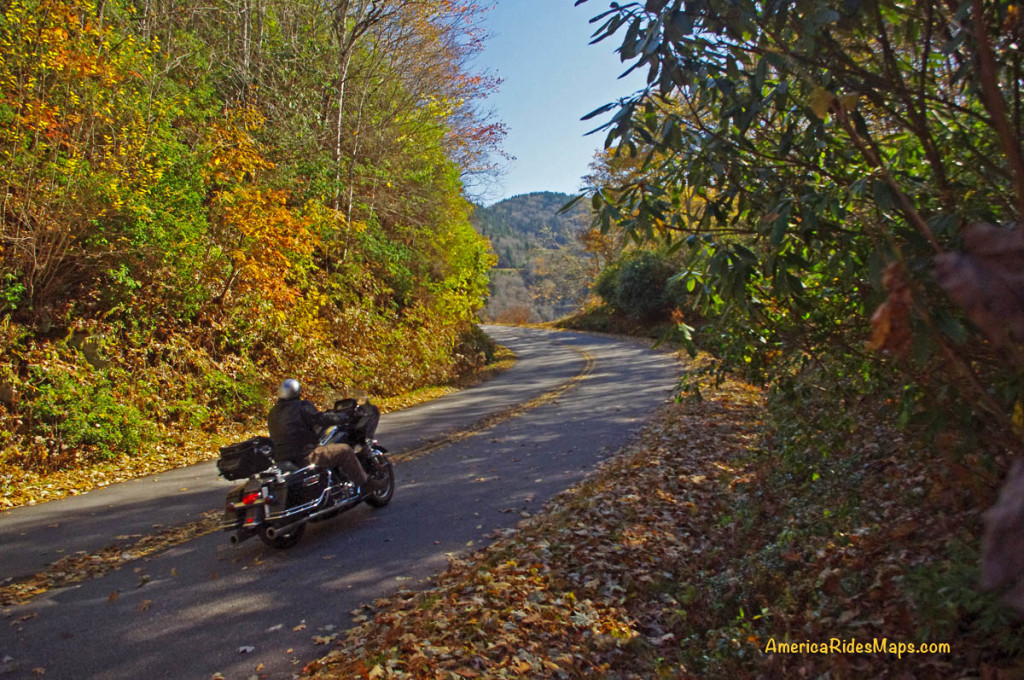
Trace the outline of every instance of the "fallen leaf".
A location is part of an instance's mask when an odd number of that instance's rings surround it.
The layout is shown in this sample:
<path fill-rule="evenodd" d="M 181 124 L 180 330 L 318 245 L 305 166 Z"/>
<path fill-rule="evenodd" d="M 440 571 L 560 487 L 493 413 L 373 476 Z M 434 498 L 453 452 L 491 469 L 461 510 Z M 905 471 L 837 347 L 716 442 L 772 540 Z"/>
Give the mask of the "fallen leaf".
<path fill-rule="evenodd" d="M 113 603 L 117 601 L 120 595 L 119 590 L 115 590 L 111 592 L 107 599 L 108 603 Z"/>

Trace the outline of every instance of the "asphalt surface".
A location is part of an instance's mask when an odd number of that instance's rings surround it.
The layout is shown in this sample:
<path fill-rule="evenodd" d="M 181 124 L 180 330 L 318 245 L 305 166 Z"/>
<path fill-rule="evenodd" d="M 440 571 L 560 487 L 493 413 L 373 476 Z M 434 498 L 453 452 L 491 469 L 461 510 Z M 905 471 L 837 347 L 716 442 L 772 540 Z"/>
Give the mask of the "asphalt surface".
<path fill-rule="evenodd" d="M 45 678 L 170 678 L 290 678 L 329 648 L 315 642 L 352 626 L 352 609 L 402 588 L 422 586 L 447 564 L 447 555 L 483 547 L 495 530 L 512 527 L 527 513 L 536 512 L 552 496 L 582 479 L 593 466 L 622 445 L 670 395 L 678 377 L 675 360 L 630 342 L 590 335 L 505 327 L 489 327 L 485 330 L 520 357 L 514 368 L 484 384 L 427 404 L 382 416 L 377 438 L 396 455 L 397 490 L 390 506 L 376 510 L 364 505 L 328 521 L 310 525 L 300 544 L 287 551 L 273 551 L 255 539 L 232 548 L 222 532 L 195 539 L 92 580 L 50 592 L 25 604 L 0 610 L 0 678 Z M 150 533 L 154 527 L 180 525 L 222 505 L 225 492 L 235 484 L 219 479 L 211 462 L 0 515 L 0 580 L 34 573 L 65 554 L 101 549 L 119 536 Z M 577 380 L 557 398 L 468 437 L 443 445 L 427 454 L 403 461 L 402 454 L 570 383 Z"/>

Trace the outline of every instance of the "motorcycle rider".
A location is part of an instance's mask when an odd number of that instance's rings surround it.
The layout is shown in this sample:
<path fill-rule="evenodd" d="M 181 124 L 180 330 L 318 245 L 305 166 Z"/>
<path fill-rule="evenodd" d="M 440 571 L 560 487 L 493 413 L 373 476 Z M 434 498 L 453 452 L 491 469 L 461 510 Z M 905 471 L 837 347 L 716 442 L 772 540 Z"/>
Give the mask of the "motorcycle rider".
<path fill-rule="evenodd" d="M 283 381 L 277 392 L 277 400 L 268 415 L 269 435 L 273 442 L 273 458 L 277 461 L 291 461 L 301 466 L 311 463 L 326 469 L 337 468 L 362 489 L 374 492 L 386 487 L 387 481 L 368 476 L 352 447 L 346 444 L 332 444 L 318 446 L 319 429 L 329 425 L 349 426 L 349 420 L 346 414 L 319 411 L 311 401 L 300 398 L 301 386 L 297 380 L 289 378 Z"/>

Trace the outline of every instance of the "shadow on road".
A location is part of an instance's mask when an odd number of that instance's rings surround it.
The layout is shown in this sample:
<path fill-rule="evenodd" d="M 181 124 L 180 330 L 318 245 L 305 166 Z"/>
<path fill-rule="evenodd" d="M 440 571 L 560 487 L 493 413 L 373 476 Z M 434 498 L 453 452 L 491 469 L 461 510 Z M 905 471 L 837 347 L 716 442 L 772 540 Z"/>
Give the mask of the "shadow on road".
<path fill-rule="evenodd" d="M 26 605 L 9 609 L 0 632 L 0 654 L 14 659 L 0 667 L 0 677 L 31 677 L 32 668 L 46 668 L 47 678 L 208 678 L 217 671 L 230 679 L 252 677 L 289 678 L 305 663 L 329 650 L 313 638 L 324 640 L 354 623 L 349 610 L 404 587 L 417 587 L 447 564 L 447 555 L 483 547 L 496 529 L 513 528 L 525 513 L 536 514 L 551 496 L 583 479 L 594 466 L 620 447 L 667 397 L 675 383 L 675 360 L 614 340 L 564 333 L 545 340 L 545 331 L 507 330 L 529 340 L 529 348 L 513 347 L 525 359 L 503 379 L 515 381 L 497 392 L 495 398 L 521 399 L 549 389 L 579 373 L 584 359 L 566 344 L 577 345 L 595 357 L 595 370 L 562 396 L 531 411 L 424 456 L 396 466 L 398 488 L 392 505 L 376 511 L 364 505 L 327 522 L 312 525 L 301 542 L 288 552 L 272 551 L 254 539 L 232 549 L 226 535 L 220 532 L 180 545 L 152 558 L 133 562 L 105 577 L 41 597 Z M 387 415 L 392 439 L 414 444 L 439 411 L 422 409 L 420 427 L 412 419 L 403 426 L 416 433 L 391 428 L 404 413 Z M 166 502 L 218 508 L 228 484 L 212 490 L 179 492 Z M 144 499 L 117 508 L 116 518 L 159 517 L 160 502 Z M 445 407 L 477 419 L 481 390 Z M 19 537 L 18 550 L 33 550 L 29 535 Z M 101 532 L 101 517 L 89 531 Z"/>

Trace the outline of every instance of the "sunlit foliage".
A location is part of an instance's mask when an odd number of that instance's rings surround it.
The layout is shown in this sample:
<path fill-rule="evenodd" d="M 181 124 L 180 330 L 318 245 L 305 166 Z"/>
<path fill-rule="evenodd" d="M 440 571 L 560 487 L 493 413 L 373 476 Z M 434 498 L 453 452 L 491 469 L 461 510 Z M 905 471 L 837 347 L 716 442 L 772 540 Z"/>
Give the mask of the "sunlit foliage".
<path fill-rule="evenodd" d="M 840 408 L 869 394 L 891 394 L 901 423 L 924 425 L 932 434 L 957 432 L 959 456 L 975 450 L 978 438 L 1019 443 L 1022 384 L 1019 226 L 1024 198 L 1022 85 L 1018 44 L 1022 28 L 1019 7 L 1012 2 L 737 2 L 660 0 L 617 5 L 595 18 L 597 40 L 616 38 L 623 61 L 648 73 L 649 90 L 593 114 L 615 113 L 607 123 L 608 141 L 629 171 L 598 174 L 589 194 L 606 230 L 619 229 L 641 241 L 657 241 L 685 258 L 677 273 L 692 307 L 719 320 L 702 331 L 724 362 L 800 404 L 826 398 Z"/>
<path fill-rule="evenodd" d="M 486 295 L 490 248 L 470 227 L 462 180 L 486 168 L 503 132 L 479 103 L 498 83 L 470 66 L 481 45 L 480 6 L 455 0 L 320 3 L 288 0 L 194 3 L 171 0 L 12 0 L 0 15 L 0 324 L 0 439 L 5 451 L 0 463 L 49 470 L 138 452 L 186 428 L 216 431 L 222 422 L 261 413 L 270 385 L 288 374 L 304 380 L 315 396 L 357 387 L 381 394 L 444 380 L 478 359 L 460 345 Z"/>

